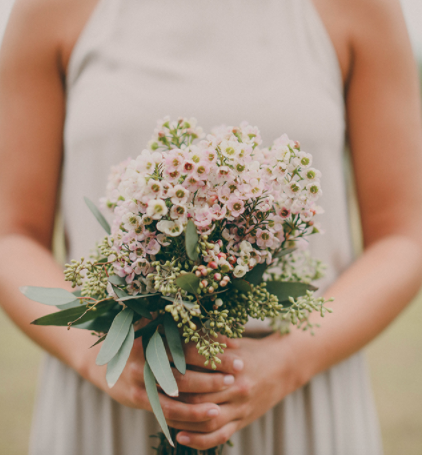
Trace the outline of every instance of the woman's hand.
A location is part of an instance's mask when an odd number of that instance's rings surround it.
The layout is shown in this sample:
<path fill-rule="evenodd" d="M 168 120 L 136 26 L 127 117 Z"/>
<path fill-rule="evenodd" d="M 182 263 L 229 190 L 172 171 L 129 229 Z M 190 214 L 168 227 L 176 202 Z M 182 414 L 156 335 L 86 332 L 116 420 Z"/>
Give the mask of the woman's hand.
<path fill-rule="evenodd" d="M 197 390 L 199 383 L 192 383 L 193 389 L 183 386 L 189 383 L 188 376 L 178 381 L 182 385 L 179 400 L 194 405 L 204 405 L 208 403 L 215 403 L 219 405 L 219 415 L 212 419 L 200 421 L 192 418 L 186 421 L 170 418 L 168 422 L 171 427 L 182 430 L 177 437 L 179 443 L 196 449 L 203 450 L 225 443 L 235 432 L 254 421 L 274 406 L 288 394 L 304 384 L 299 375 L 295 372 L 292 352 L 289 348 L 289 337 L 283 337 L 275 334 L 262 339 L 243 338 L 242 340 L 227 340 L 228 347 L 223 355 L 219 356 L 222 361 L 216 373 L 209 372 L 208 377 L 219 376 L 223 373 L 233 374 L 235 378 L 234 383 L 223 390 L 214 390 L 203 394 Z M 186 353 L 188 364 L 203 368 L 204 358 L 198 355 L 194 345 L 189 345 Z"/>
<path fill-rule="evenodd" d="M 97 346 L 91 349 L 86 349 L 86 354 L 79 366 L 75 368 L 83 377 L 98 387 L 119 403 L 129 407 L 152 411 L 146 392 L 143 373 L 145 361 L 142 342 L 139 337 L 135 342 L 126 366 L 121 376 L 113 388 L 109 388 L 105 379 L 106 367 L 95 365 L 95 359 L 101 346 Z M 213 402 L 190 403 L 172 399 L 163 393 L 159 393 L 161 405 L 165 416 L 168 421 L 175 422 L 180 426 L 182 422 L 191 423 L 205 423 L 211 421 L 221 414 L 219 406 Z M 222 393 L 227 390 L 234 381 L 234 377 L 230 374 L 220 373 L 211 374 L 207 372 L 188 371 L 183 375 L 173 370 L 177 379 L 180 393 L 185 394 L 189 392 L 199 393 L 201 397 L 208 393 Z"/>

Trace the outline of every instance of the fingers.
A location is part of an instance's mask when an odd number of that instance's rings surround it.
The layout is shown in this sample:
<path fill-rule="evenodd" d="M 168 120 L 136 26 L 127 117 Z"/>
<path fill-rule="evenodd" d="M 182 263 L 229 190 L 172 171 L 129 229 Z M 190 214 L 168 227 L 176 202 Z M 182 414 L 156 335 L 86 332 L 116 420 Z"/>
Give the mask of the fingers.
<path fill-rule="evenodd" d="M 234 384 L 228 388 L 219 392 L 209 393 L 181 393 L 177 399 L 186 403 L 194 404 L 209 403 L 214 403 L 219 404 L 233 402 L 244 402 L 249 400 L 253 389 L 252 384 L 246 377 L 239 375 L 236 379 Z"/>
<path fill-rule="evenodd" d="M 243 370 L 244 366 L 244 361 L 230 350 L 223 354 L 217 356 L 221 359 L 221 363 L 217 365 L 217 371 L 228 374 L 235 374 Z M 212 371 L 210 365 L 204 367 L 205 358 L 198 354 L 197 350 L 195 345 L 191 344 L 187 346 L 185 351 L 186 363 L 194 366 L 208 369 Z"/>
<path fill-rule="evenodd" d="M 225 390 L 235 383 L 235 377 L 232 375 L 228 375 L 220 373 L 202 372 L 187 370 L 184 376 L 175 369 L 172 369 L 178 385 L 179 392 L 194 393 L 213 393 Z"/>
<path fill-rule="evenodd" d="M 199 422 L 204 422 L 212 419 L 220 415 L 221 411 L 219 406 L 213 403 L 190 404 L 177 401 L 159 392 L 160 403 L 165 417 L 167 421 Z M 131 398 L 132 407 L 152 411 L 146 391 L 143 387 L 132 387 Z"/>
<path fill-rule="evenodd" d="M 226 443 L 235 432 L 238 426 L 238 421 L 232 421 L 213 432 L 209 433 L 199 433 L 184 431 L 180 432 L 177 436 L 177 440 L 180 444 L 199 450 L 206 450 L 217 446 Z"/>
<path fill-rule="evenodd" d="M 228 423 L 240 419 L 243 415 L 246 408 L 244 405 L 238 406 L 230 404 L 225 404 L 220 407 L 220 414 L 214 418 L 206 421 L 200 422 L 169 421 L 168 422 L 171 427 L 180 430 L 198 433 L 211 433 L 216 431 L 224 426 Z"/>

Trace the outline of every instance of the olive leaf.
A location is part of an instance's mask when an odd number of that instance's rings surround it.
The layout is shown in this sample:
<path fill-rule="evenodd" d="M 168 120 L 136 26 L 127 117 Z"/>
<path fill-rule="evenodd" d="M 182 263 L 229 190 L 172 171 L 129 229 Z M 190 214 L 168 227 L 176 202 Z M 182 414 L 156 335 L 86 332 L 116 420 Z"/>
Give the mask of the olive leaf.
<path fill-rule="evenodd" d="M 109 311 L 116 303 L 113 301 L 105 301 L 96 305 L 95 309 L 87 311 L 89 307 L 88 305 L 81 305 L 65 310 L 52 313 L 35 320 L 30 324 L 49 326 L 67 326 L 69 322 L 77 321 L 75 319 L 81 318 L 76 322 L 80 324 L 90 321 Z"/>
<path fill-rule="evenodd" d="M 247 294 L 247 293 L 252 291 L 252 287 L 250 283 L 247 281 L 243 279 L 234 279 L 232 282 L 233 287 L 243 293 Z"/>
<path fill-rule="evenodd" d="M 86 197 L 84 197 L 85 202 L 88 207 L 97 220 L 109 236 L 111 233 L 111 229 L 109 224 L 102 214 L 96 206 L 91 200 Z"/>
<path fill-rule="evenodd" d="M 155 416 L 157 419 L 162 430 L 172 447 L 174 447 L 174 444 L 170 435 L 169 429 L 162 410 L 159 398 L 159 396 L 154 376 L 152 371 L 147 360 L 144 366 L 144 378 L 145 386 L 148 398 Z"/>
<path fill-rule="evenodd" d="M 171 315 L 168 312 L 164 317 L 164 328 L 167 342 L 169 346 L 173 361 L 178 371 L 182 374 L 186 374 L 186 361 L 184 352 L 180 333 L 176 323 Z"/>
<path fill-rule="evenodd" d="M 259 285 L 262 281 L 263 276 L 266 270 L 269 266 L 266 262 L 255 265 L 243 278 L 243 279 L 251 284 L 255 285 Z"/>
<path fill-rule="evenodd" d="M 117 275 L 111 275 L 113 276 L 109 276 L 108 280 L 111 284 L 119 286 L 120 285 L 125 285 L 126 283 L 125 279 Z"/>
<path fill-rule="evenodd" d="M 292 253 L 297 250 L 297 247 L 293 247 L 295 248 L 288 248 L 281 251 L 274 256 L 274 258 L 280 258 L 284 256 Z"/>
<path fill-rule="evenodd" d="M 21 293 L 31 300 L 41 303 L 52 306 L 59 306 L 71 303 L 78 302 L 78 300 L 73 293 L 61 288 L 52 288 L 29 286 L 23 286 L 19 288 Z"/>
<path fill-rule="evenodd" d="M 146 349 L 146 358 L 157 381 L 167 395 L 174 397 L 177 397 L 179 393 L 176 381 L 174 377 L 163 341 L 158 331 L 155 331 L 150 340 Z"/>
<path fill-rule="evenodd" d="M 185 245 L 187 254 L 189 258 L 194 261 L 198 260 L 199 254 L 197 249 L 199 238 L 196 226 L 192 220 L 189 220 L 186 227 L 185 234 Z"/>
<path fill-rule="evenodd" d="M 134 340 L 134 330 L 133 325 L 130 325 L 129 331 L 121 347 L 115 356 L 111 360 L 107 365 L 106 380 L 109 387 L 112 388 L 115 384 L 119 378 L 123 371 L 128 359 L 133 346 Z"/>
<path fill-rule="evenodd" d="M 197 294 L 200 282 L 200 278 L 195 275 L 194 273 L 186 273 L 188 274 L 180 275 L 175 281 L 176 285 L 180 287 L 182 289 L 188 292 L 193 294 Z"/>
<path fill-rule="evenodd" d="M 134 313 L 132 309 L 126 308 L 117 315 L 114 320 L 106 337 L 99 353 L 96 359 L 96 365 L 103 365 L 109 362 L 117 353 L 121 347 L 131 327 Z"/>

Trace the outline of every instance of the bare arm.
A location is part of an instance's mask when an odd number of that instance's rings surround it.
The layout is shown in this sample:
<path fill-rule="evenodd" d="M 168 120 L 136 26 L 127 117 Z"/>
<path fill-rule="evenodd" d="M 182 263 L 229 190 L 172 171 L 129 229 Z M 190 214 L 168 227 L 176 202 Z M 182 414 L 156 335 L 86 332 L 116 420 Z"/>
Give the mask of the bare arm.
<path fill-rule="evenodd" d="M 64 281 L 62 270 L 54 261 L 50 248 L 62 160 L 62 139 L 65 110 L 65 98 L 63 84 L 63 66 L 70 53 L 64 49 L 64 42 L 70 42 L 78 3 L 86 8 L 86 1 L 18 0 L 12 14 L 0 55 L 0 201 L 0 301 L 4 309 L 16 324 L 37 343 L 121 403 L 132 407 L 150 410 L 143 382 L 143 353 L 141 344 L 136 342 L 126 370 L 113 389 L 106 387 L 104 367 L 94 365 L 98 348 L 88 349 L 96 340 L 87 331 L 75 329 L 68 331 L 62 327 L 41 327 L 29 324 L 33 320 L 54 310 L 43 305 L 30 301 L 18 291 L 19 286 L 29 285 L 70 288 Z M 212 403 L 196 405 L 178 403 L 163 395 L 162 401 L 166 414 L 185 421 L 191 419 L 207 421 L 211 418 L 206 412 L 219 407 Z M 193 372 L 186 376 L 188 382 L 191 375 L 197 378 L 198 390 L 204 392 L 212 387 L 218 391 L 226 388 L 223 374 L 214 375 L 211 380 L 208 374 Z M 181 391 L 188 386 L 181 383 Z"/>
<path fill-rule="evenodd" d="M 366 252 L 326 291 L 326 297 L 335 297 L 334 312 L 322 321 L 315 337 L 297 330 L 284 337 L 275 334 L 262 340 L 242 340 L 233 344 L 222 357 L 223 368 L 236 357 L 243 359 L 243 368 L 236 375 L 236 382 L 229 391 L 208 395 L 182 397 L 189 402 L 213 401 L 220 404 L 221 414 L 217 419 L 205 423 L 181 426 L 172 421 L 173 426 L 185 430 L 178 437 L 179 442 L 202 450 L 225 441 L 236 431 L 258 418 L 287 395 L 310 380 L 313 376 L 355 353 L 384 329 L 412 299 L 422 283 L 422 180 L 419 173 L 422 168 L 422 122 L 417 73 L 398 0 L 343 0 L 339 2 L 324 2 L 340 9 L 348 39 L 347 45 L 352 57 L 346 97 L 348 129 L 353 156 Z M 192 352 L 189 360 L 199 365 L 201 360 Z"/>

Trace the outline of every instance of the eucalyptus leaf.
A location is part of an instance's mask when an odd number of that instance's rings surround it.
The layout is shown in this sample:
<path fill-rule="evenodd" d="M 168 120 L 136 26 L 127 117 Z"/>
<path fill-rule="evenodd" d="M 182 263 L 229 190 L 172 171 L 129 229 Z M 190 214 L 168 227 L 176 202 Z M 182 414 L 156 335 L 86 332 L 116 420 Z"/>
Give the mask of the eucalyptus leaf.
<path fill-rule="evenodd" d="M 293 247 L 295 248 L 288 248 L 284 250 L 281 251 L 274 256 L 274 258 L 280 258 L 284 256 L 292 253 L 297 250 L 297 247 Z"/>
<path fill-rule="evenodd" d="M 200 282 L 200 278 L 198 277 L 193 273 L 186 273 L 188 274 L 180 275 L 175 281 L 176 285 L 180 287 L 182 289 L 188 292 L 193 294 L 197 294 L 197 291 L 199 287 Z"/>
<path fill-rule="evenodd" d="M 104 229 L 109 236 L 111 233 L 111 229 L 109 224 L 102 214 L 96 206 L 91 200 L 86 197 L 84 197 L 85 202 L 88 207 L 97 220 Z"/>
<path fill-rule="evenodd" d="M 144 378 L 145 386 L 148 398 L 155 416 L 162 430 L 172 447 L 174 447 L 174 444 L 170 435 L 169 429 L 163 413 L 159 399 L 159 396 L 154 376 L 152 371 L 147 361 L 146 360 L 144 367 Z"/>
<path fill-rule="evenodd" d="M 141 316 L 151 320 L 152 316 L 146 305 L 146 303 L 142 301 L 144 299 L 135 299 L 131 299 L 125 300 L 125 305 L 126 305 Z"/>
<path fill-rule="evenodd" d="M 33 321 L 32 324 L 36 325 L 53 326 L 67 326 L 69 322 L 73 322 L 84 314 L 88 308 L 88 305 L 79 305 L 79 306 L 65 310 L 49 314 Z M 90 310 L 77 322 L 81 324 L 96 318 L 109 311 L 115 304 L 115 302 L 106 301 L 98 304 L 95 310 Z"/>
<path fill-rule="evenodd" d="M 128 300 L 140 300 L 149 297 L 160 295 L 159 293 L 156 293 L 152 294 L 146 294 L 128 295 L 126 296 L 118 299 L 119 302 L 125 302 Z"/>
<path fill-rule="evenodd" d="M 105 340 L 97 357 L 96 362 L 97 365 L 103 365 L 109 362 L 117 353 L 121 347 L 128 333 L 131 326 L 134 313 L 132 309 L 126 308 L 116 316 L 112 324 Z"/>
<path fill-rule="evenodd" d="M 113 311 L 114 312 L 109 312 L 102 316 L 96 317 L 95 319 L 81 323 L 74 324 L 73 327 L 79 329 L 87 330 L 97 332 L 104 333 L 108 332 L 117 313 Z"/>
<path fill-rule="evenodd" d="M 121 285 L 125 285 L 126 283 L 125 279 L 117 275 L 113 275 L 109 277 L 108 280 L 110 283 L 118 286 Z"/>
<path fill-rule="evenodd" d="M 145 326 L 135 332 L 135 339 L 141 337 L 143 337 L 150 338 L 153 334 L 159 324 L 163 322 L 163 316 L 160 315 L 155 319 L 149 323 Z M 147 343 L 142 343 L 144 344 L 146 350 Z"/>
<path fill-rule="evenodd" d="M 134 330 L 133 325 L 131 325 L 128 333 L 121 347 L 115 356 L 111 360 L 107 365 L 106 380 L 109 387 L 112 388 L 115 384 L 123 371 L 128 359 L 133 346 L 134 340 Z"/>
<path fill-rule="evenodd" d="M 199 254 L 197 249 L 199 238 L 196 226 L 192 220 L 189 220 L 186 227 L 185 234 L 185 241 L 186 251 L 189 258 L 194 261 L 198 260 Z"/>
<path fill-rule="evenodd" d="M 233 287 L 243 293 L 247 294 L 247 293 L 252 291 L 252 287 L 250 283 L 248 281 L 241 279 L 236 279 L 232 281 L 232 283 Z"/>
<path fill-rule="evenodd" d="M 264 262 L 264 263 L 257 264 L 257 265 L 243 277 L 243 279 L 254 285 L 258 285 L 262 282 L 263 276 L 266 270 L 269 266 L 269 265 Z"/>
<path fill-rule="evenodd" d="M 289 297 L 297 298 L 306 294 L 306 291 L 311 290 L 313 291 L 317 289 L 313 286 L 309 284 L 298 282 L 267 281 L 266 284 L 267 291 L 274 295 L 276 295 L 280 303 L 281 302 L 288 301 Z"/>
<path fill-rule="evenodd" d="M 101 342 L 105 340 L 106 336 L 107 335 L 104 335 L 98 339 L 90 348 L 92 348 L 97 345 L 101 343 Z"/>
<path fill-rule="evenodd" d="M 173 318 L 168 312 L 164 317 L 164 326 L 167 343 L 168 343 L 173 360 L 174 363 L 178 371 L 182 374 L 186 374 L 186 362 L 180 333 L 176 323 Z"/>
<path fill-rule="evenodd" d="M 155 331 L 150 340 L 146 349 L 146 358 L 152 370 L 157 381 L 167 395 L 173 397 L 177 397 L 179 393 L 176 381 L 172 372 L 167 354 L 162 338 L 158 331 Z"/>
<path fill-rule="evenodd" d="M 78 301 L 73 293 L 67 291 L 61 288 L 52 288 L 29 286 L 23 286 L 19 288 L 22 294 L 23 294 L 28 298 L 34 301 L 48 305 L 53 306 L 59 306 L 75 302 L 75 300 Z"/>

